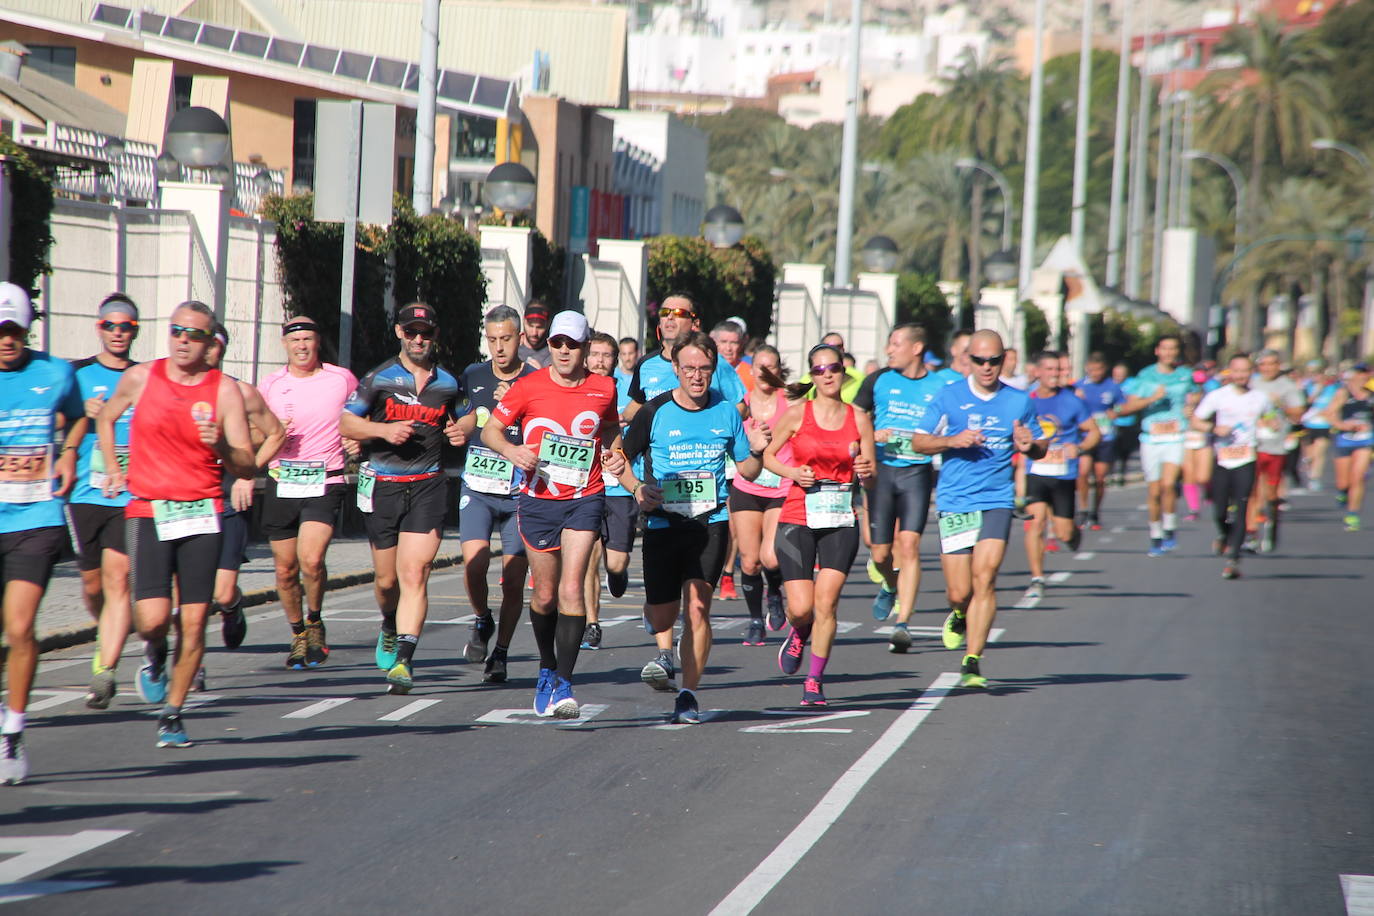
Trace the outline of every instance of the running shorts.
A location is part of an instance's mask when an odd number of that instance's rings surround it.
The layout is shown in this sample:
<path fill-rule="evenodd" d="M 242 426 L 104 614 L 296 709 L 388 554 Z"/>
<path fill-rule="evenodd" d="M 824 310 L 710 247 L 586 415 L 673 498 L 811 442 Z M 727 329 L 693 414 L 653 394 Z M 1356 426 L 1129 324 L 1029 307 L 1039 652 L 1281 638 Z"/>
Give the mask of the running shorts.
<path fill-rule="evenodd" d="M 754 494 L 739 489 L 732 483 L 729 490 L 728 501 L 728 508 L 730 513 L 741 512 L 765 512 L 771 509 L 780 509 L 785 501 L 785 496 L 770 497 Z"/>
<path fill-rule="evenodd" d="M 1336 458 L 1347 458 L 1359 452 L 1370 450 L 1370 445 L 1356 445 L 1352 446 L 1344 445 L 1335 445 L 1333 449 L 1333 456 Z"/>
<path fill-rule="evenodd" d="M 0 534 L 0 578 L 5 586 L 14 581 L 23 581 L 46 588 L 50 580 L 52 570 L 63 550 L 63 540 L 66 534 L 62 526 L 58 525 Z"/>
<path fill-rule="evenodd" d="M 847 575 L 858 552 L 860 533 L 856 526 L 824 529 L 813 529 L 795 523 L 780 523 L 775 538 L 775 549 L 783 581 L 812 580 L 817 564 L 822 568 L 837 570 Z"/>
<path fill-rule="evenodd" d="M 1054 517 L 1071 519 L 1074 515 L 1076 496 L 1076 481 L 1036 475 L 1027 475 L 1026 488 L 1026 505 L 1041 502 L 1049 504 Z"/>
<path fill-rule="evenodd" d="M 638 503 L 633 496 L 618 496 L 604 496 L 604 506 L 601 529 L 601 537 L 606 550 L 628 553 L 633 549 L 639 514 Z"/>
<path fill-rule="evenodd" d="M 1184 453 L 1184 444 L 1180 441 L 1175 443 L 1159 444 L 1140 442 L 1140 459 L 1146 482 L 1159 481 L 1162 477 L 1164 464 L 1182 465 Z"/>
<path fill-rule="evenodd" d="M 1328 427 L 1302 427 L 1303 437 L 1312 441 L 1319 439 L 1329 439 L 1331 435 L 1331 429 Z"/>
<path fill-rule="evenodd" d="M 397 547 L 400 532 L 415 533 L 437 532 L 442 536 L 447 504 L 447 478 L 440 474 L 435 476 L 416 481 L 377 480 L 374 485 L 372 513 L 364 513 L 369 539 L 374 548 L 383 550 Z"/>
<path fill-rule="evenodd" d="M 675 602 L 681 598 L 683 585 L 692 580 L 706 581 L 713 592 L 723 570 L 729 535 L 728 521 L 708 523 L 694 519 L 673 520 L 668 528 L 647 528 L 644 533 L 642 552 L 646 602 L 651 605 Z"/>
<path fill-rule="evenodd" d="M 234 512 L 221 515 L 221 539 L 217 565 L 217 569 L 237 572 L 247 559 L 246 552 L 249 536 L 248 516 L 246 512 Z"/>
<path fill-rule="evenodd" d="M 319 522 L 334 528 L 348 488 L 347 484 L 342 482 L 327 484 L 324 493 L 319 496 L 302 498 L 283 498 L 277 495 L 277 479 L 268 476 L 266 484 L 260 525 L 270 541 L 287 540 L 297 538 L 299 526 L 305 522 Z"/>
<path fill-rule="evenodd" d="M 1117 458 L 1117 454 L 1116 439 L 1102 440 L 1091 450 L 1090 455 L 1095 463 L 1107 464 L 1111 464 L 1115 462 Z"/>
<path fill-rule="evenodd" d="M 103 549 L 110 549 L 122 554 L 127 552 L 125 542 L 125 520 L 123 508 L 83 503 L 71 503 L 66 506 L 66 515 L 71 542 L 81 570 L 87 572 L 101 569 Z"/>
<path fill-rule="evenodd" d="M 1265 482 L 1271 487 L 1276 489 L 1280 483 L 1287 459 L 1287 454 L 1271 454 L 1259 452 L 1256 457 L 1258 479 Z"/>
<path fill-rule="evenodd" d="M 574 499 L 544 499 L 521 493 L 517 499 L 517 529 L 527 549 L 539 552 L 549 552 L 561 549 L 561 534 L 563 530 L 574 530 L 600 532 L 604 507 L 604 493 L 599 493 Z"/>
<path fill-rule="evenodd" d="M 894 531 L 923 533 L 927 521 L 933 482 L 933 470 L 929 463 L 904 467 L 894 467 L 878 463 L 874 487 L 868 494 L 868 517 L 870 538 L 873 544 L 888 545 L 893 543 Z"/>
<path fill-rule="evenodd" d="M 221 554 L 221 532 L 194 535 L 174 540 L 163 541 L 158 539 L 153 518 L 128 518 L 126 522 L 126 540 L 131 571 L 132 599 L 141 600 L 172 597 L 172 578 L 176 577 L 180 601 L 185 604 L 208 604 L 213 596 L 217 560 Z"/>
<path fill-rule="evenodd" d="M 459 534 L 461 542 L 476 541 L 490 543 L 494 531 L 500 531 L 502 553 L 506 556 L 525 556 L 525 546 L 519 535 L 516 519 L 516 498 L 512 496 L 501 496 L 470 490 L 465 483 L 460 483 L 459 516 Z"/>
<path fill-rule="evenodd" d="M 980 532 L 977 540 L 1000 540 L 1006 542 L 1009 538 L 1013 511 L 1009 508 L 981 509 L 982 515 Z M 942 553 L 950 556 L 971 555 L 973 546 L 951 551 L 945 551 L 942 543 Z M 957 513 L 939 512 L 940 517 Z"/>

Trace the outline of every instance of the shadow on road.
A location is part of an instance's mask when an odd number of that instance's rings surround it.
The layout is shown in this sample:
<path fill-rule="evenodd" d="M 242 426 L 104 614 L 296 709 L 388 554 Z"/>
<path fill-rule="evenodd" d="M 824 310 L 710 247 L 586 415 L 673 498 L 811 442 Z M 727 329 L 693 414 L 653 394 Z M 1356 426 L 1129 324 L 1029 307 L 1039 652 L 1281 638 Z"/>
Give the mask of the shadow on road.
<path fill-rule="evenodd" d="M 80 820 L 117 817 L 133 814 L 202 814 L 213 813 L 246 804 L 258 804 L 269 800 L 257 798 L 232 798 L 181 802 L 103 803 L 30 806 L 16 812 L 0 815 L 0 826 L 43 824 Z"/>
<path fill-rule="evenodd" d="M 97 882 L 125 887 L 153 884 L 177 883 L 186 884 L 219 884 L 236 882 L 269 876 L 284 868 L 301 865 L 299 861 L 234 861 L 207 865 L 98 867 L 69 870 L 52 876 L 47 880 Z"/>
<path fill-rule="evenodd" d="M 1172 682 L 1186 680 L 1190 675 L 1178 673 L 1124 674 L 1098 673 L 1094 674 L 1070 674 L 1048 675 L 1030 678 L 1000 678 L 990 679 L 991 683 L 988 692 L 999 695 L 1018 693 L 1045 686 L 1071 686 L 1140 681 Z"/>
<path fill-rule="evenodd" d="M 166 755 L 160 762 L 119 768 L 103 767 L 99 769 L 66 771 L 44 774 L 41 779 L 30 779 L 33 785 L 69 782 L 87 782 L 96 783 L 113 780 L 189 775 L 202 773 L 262 769 L 286 769 L 356 761 L 357 755 L 345 754 L 302 756 L 247 757 L 203 759 L 196 756 L 194 750 L 161 751 Z M 198 746 L 214 744 L 214 740 L 198 742 Z M 294 739 L 300 734 L 292 732 L 289 736 Z"/>

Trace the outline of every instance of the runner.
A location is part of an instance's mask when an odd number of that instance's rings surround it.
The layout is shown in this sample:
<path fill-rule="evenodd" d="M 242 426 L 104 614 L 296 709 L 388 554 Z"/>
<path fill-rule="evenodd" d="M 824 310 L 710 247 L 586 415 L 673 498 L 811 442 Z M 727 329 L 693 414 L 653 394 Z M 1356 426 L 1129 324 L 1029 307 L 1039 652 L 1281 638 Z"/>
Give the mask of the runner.
<path fill-rule="evenodd" d="M 1282 372 L 1280 354 L 1274 349 L 1265 349 L 1258 354 L 1255 365 L 1256 372 L 1250 379 L 1250 388 L 1267 396 L 1270 402 L 1257 427 L 1257 490 L 1250 509 L 1250 530 L 1261 531 L 1257 544 L 1261 552 L 1272 552 L 1278 545 L 1278 537 L 1282 478 L 1287 465 L 1289 449 L 1294 432 L 1294 424 L 1301 420 L 1307 403 L 1296 383 Z"/>
<path fill-rule="evenodd" d="M 618 346 L 618 359 L 614 374 L 614 378 L 617 384 L 620 400 L 628 401 L 628 392 L 635 368 L 640 359 L 640 346 L 639 341 L 632 337 L 625 337 L 620 339 Z"/>
<path fill-rule="evenodd" d="M 1155 348 L 1156 364 L 1146 368 L 1136 376 L 1129 400 L 1117 410 L 1119 414 L 1139 414 L 1141 427 L 1141 462 L 1148 487 L 1147 503 L 1150 534 L 1149 557 L 1160 557 L 1177 546 L 1175 534 L 1177 523 L 1175 511 L 1179 474 L 1183 459 L 1187 395 L 1197 390 L 1190 368 L 1180 365 L 1181 339 L 1170 333 L 1159 338 Z"/>
<path fill-rule="evenodd" d="M 1310 376 L 1303 388 L 1309 406 L 1302 417 L 1304 456 L 1306 467 L 1306 484 L 1309 490 L 1318 492 L 1324 487 L 1324 472 L 1332 434 L 1331 421 L 1326 417 L 1325 412 L 1334 396 L 1342 388 L 1337 374 L 1320 360 L 1309 361 Z"/>
<path fill-rule="evenodd" d="M 581 714 L 570 684 L 585 628 L 584 582 L 592 547 L 600 533 L 604 508 L 602 468 L 617 476 L 623 469 L 614 381 L 588 373 L 585 364 L 590 330 L 583 315 L 567 309 L 553 317 L 548 340 L 553 364 L 513 384 L 493 412 L 497 424 L 488 423 L 481 433 L 481 443 L 526 473 L 517 502 L 517 526 L 527 550 L 532 577 L 531 624 L 541 657 L 533 707 L 536 714 L 571 719 Z M 514 445 L 506 439 L 504 427 L 519 427 L 524 444 Z"/>
<path fill-rule="evenodd" d="M 1077 496 L 1081 518 L 1079 523 L 1094 531 L 1101 529 L 1100 515 L 1105 499 L 1107 480 L 1116 457 L 1117 407 L 1128 398 L 1117 382 L 1109 377 L 1107 361 L 1103 353 L 1095 352 L 1087 360 L 1084 377 L 1076 385 L 1077 394 L 1088 406 L 1100 434 L 1100 442 L 1089 452 L 1080 454 Z"/>
<path fill-rule="evenodd" d="M 93 421 L 114 391 L 124 371 L 134 364 L 129 355 L 139 330 L 137 305 L 123 293 L 113 293 L 100 302 L 95 326 L 102 351 L 72 364 L 84 406 L 84 416 L 70 427 L 66 440 L 67 446 L 79 442 L 75 483 L 65 512 L 81 575 L 83 596 L 87 608 L 98 625 L 97 648 L 92 657 L 92 679 L 85 703 L 91 709 L 107 709 L 116 692 L 116 668 L 131 629 L 128 558 L 125 537 L 124 507 L 130 499 L 126 491 L 107 498 L 104 493 L 105 470 Z M 127 462 L 130 413 L 126 411 L 115 423 L 116 453 Z"/>
<path fill-rule="evenodd" d="M 524 329 L 520 339 L 519 358 L 535 369 L 548 367 L 551 358 L 547 340 L 551 312 L 546 303 L 534 298 L 525 306 L 523 322 Z"/>
<path fill-rule="evenodd" d="M 916 427 L 913 443 L 914 451 L 944 455 L 936 496 L 942 552 L 941 558 L 951 610 L 944 623 L 942 638 L 947 649 L 966 647 L 961 668 L 960 687 L 983 688 L 989 683 L 981 671 L 981 660 L 996 612 L 996 579 L 1008 542 L 1014 493 L 1010 456 L 1016 451 L 1033 461 L 1044 457 L 1048 448 L 1029 395 L 1002 383 L 997 376 L 1003 359 L 1002 339 L 996 332 L 984 329 L 973 333 L 967 353 L 972 369 L 966 384 L 944 387 Z M 935 435 L 943 427 L 949 435 Z"/>
<path fill-rule="evenodd" d="M 1050 440 L 1044 458 L 1030 461 L 1027 471 L 1027 505 L 1031 520 L 1026 530 L 1025 545 L 1031 577 L 1027 598 L 1042 598 L 1045 585 L 1044 572 L 1045 530 L 1053 524 L 1053 534 L 1073 552 L 1078 550 L 1083 533 L 1075 523 L 1075 502 L 1080 455 L 1092 456 L 1102 434 L 1087 404 L 1070 387 L 1060 387 L 1071 378 L 1055 351 L 1045 351 L 1037 359 L 1038 386 L 1031 400 L 1044 436 Z"/>
<path fill-rule="evenodd" d="M 214 344 L 215 315 L 206 304 L 192 300 L 181 303 L 171 315 L 169 357 L 127 368 L 96 421 L 100 447 L 107 472 L 105 491 L 110 496 L 127 488 L 132 497 L 125 509 L 135 615 L 139 633 L 149 644 L 147 664 L 138 672 L 139 694 L 149 703 L 164 703 L 157 722 L 157 747 L 190 747 L 181 716 L 182 706 L 202 663 L 206 617 L 215 586 L 215 565 L 220 555 L 224 468 L 236 476 L 250 477 L 256 470 L 243 397 L 236 382 L 210 365 L 209 353 Z M 127 478 L 118 460 L 114 425 L 129 407 L 135 408 L 130 424 Z M 170 679 L 167 672 L 168 636 L 173 624 L 172 591 L 174 579 L 179 602 L 178 649 Z"/>
<path fill-rule="evenodd" d="M 824 673 L 833 652 L 839 597 L 860 544 L 852 490 L 858 481 L 871 488 L 875 466 L 874 432 L 869 414 L 842 400 L 845 372 L 840 349 L 821 343 L 807 354 L 808 377 L 815 381 L 788 388 L 789 397 L 803 402 L 789 406 L 764 453 L 764 467 L 795 484 L 788 490 L 779 521 L 775 546 L 787 596 L 786 614 L 790 627 L 777 656 L 782 673 L 793 676 L 800 668 L 807 644 L 811 644 L 811 656 L 800 706 L 825 706 Z M 784 463 L 779 456 L 787 445 L 792 449 L 791 464 Z"/>
<path fill-rule="evenodd" d="M 1246 354 L 1236 354 L 1228 363 L 1228 384 L 1205 395 L 1195 411 L 1192 421 L 1193 428 L 1211 434 L 1215 447 L 1215 467 L 1213 475 L 1213 506 L 1218 535 L 1214 545 L 1214 553 L 1228 557 L 1222 573 L 1224 579 L 1239 579 L 1241 548 L 1245 535 L 1248 503 L 1255 486 L 1257 470 L 1257 430 L 1263 416 L 1274 408 L 1270 396 L 1251 387 L 1252 363 Z M 1235 506 L 1234 518 L 1230 517 L 1230 506 Z"/>
<path fill-rule="evenodd" d="M 792 485 L 792 481 L 764 468 L 752 481 L 738 476 L 730 484 L 729 520 L 740 554 L 742 591 L 751 620 L 743 644 L 753 646 L 764 646 L 766 628 L 777 632 L 785 623 L 782 592 L 783 584 L 775 549 L 776 531 L 785 496 Z M 788 373 L 774 347 L 763 345 L 756 349 L 751 369 L 755 382 L 749 398 L 749 418 L 744 426 L 751 433 L 761 425 L 776 429 L 788 405 L 784 384 Z M 791 449 L 780 450 L 780 460 L 785 464 L 791 462 Z M 765 630 L 764 609 L 767 605 L 767 622 Z"/>
<path fill-rule="evenodd" d="M 1345 507 L 1344 524 L 1347 531 L 1359 531 L 1360 515 L 1365 488 L 1365 479 L 1370 461 L 1370 449 L 1374 442 L 1374 396 L 1367 387 L 1371 379 L 1370 366 L 1362 362 L 1354 365 L 1347 374 L 1343 388 L 1334 395 L 1324 414 L 1335 430 L 1334 449 L 1334 464 L 1337 490 L 1342 494 Z"/>
<path fill-rule="evenodd" d="M 912 646 L 908 623 L 915 609 L 921 576 L 919 550 L 934 484 L 931 456 L 915 452 L 911 447 L 911 434 L 947 381 L 928 369 L 925 360 L 925 330 L 914 323 L 903 323 L 892 329 L 886 347 L 888 367 L 867 377 L 853 403 L 871 416 L 878 451 L 875 484 L 867 496 L 871 558 L 882 579 L 872 610 L 875 620 L 885 620 L 896 606 L 896 620 L 888 649 L 903 654 Z"/>
<path fill-rule="evenodd" d="M 1185 520 L 1191 522 L 1198 520 L 1204 495 L 1210 494 L 1214 458 L 1209 437 L 1190 425 L 1184 432 L 1183 449 L 1183 463 L 1181 467 L 1182 491 L 1188 511 Z M 1185 400 L 1185 416 L 1191 425 L 1191 418 L 1203 395 L 1200 388 L 1189 393 Z M 1205 377 L 1204 372 L 1194 372 L 1194 383 L 1198 383 L 1199 377 Z"/>
<path fill-rule="evenodd" d="M 54 458 L 54 438 L 59 430 L 58 415 L 66 425 L 84 417 L 81 395 L 72 367 L 65 361 L 28 348 L 25 343 L 35 316 L 27 293 L 15 284 L 4 282 L 0 284 L 0 576 L 5 640 L 7 644 L 5 709 L 0 729 L 0 783 L 17 786 L 27 778 L 28 764 L 24 738 L 27 704 L 39 661 L 34 620 L 64 543 L 65 529 L 61 497 L 71 489 L 77 474 L 77 448 L 70 440 Z"/>
<path fill-rule="evenodd" d="M 677 695 L 672 721 L 678 724 L 698 724 L 701 720 L 696 693 L 713 644 L 710 617 L 711 596 L 725 561 L 728 532 L 725 467 L 727 455 L 735 461 L 739 478 L 754 479 L 762 468 L 761 455 L 772 433 L 762 424 L 747 433 L 737 408 L 710 387 L 719 357 L 714 340 L 698 331 L 677 342 L 672 355 L 680 387 L 655 397 L 636 414 L 625 435 L 625 456 L 634 465 L 620 474 L 623 485 L 634 494 L 646 514 L 643 548 L 646 614 L 656 632 L 671 632 L 680 614 L 684 620 L 681 640 L 682 686 Z M 655 690 L 670 690 L 673 674 L 671 657 L 663 653 L 643 667 L 640 678 Z"/>
<path fill-rule="evenodd" d="M 326 556 L 348 488 L 344 475 L 346 459 L 339 427 L 344 406 L 357 386 L 357 378 L 346 368 L 323 362 L 320 351 L 321 333 L 318 324 L 306 315 L 286 319 L 281 332 L 288 363 L 265 378 L 259 386 L 265 405 L 284 423 L 287 436 L 283 447 L 271 464 L 264 489 L 261 525 L 272 549 L 277 590 L 293 638 L 286 665 L 294 669 L 319 666 L 330 654 L 321 612 L 327 583 Z"/>
<path fill-rule="evenodd" d="M 1139 414 L 1123 414 L 1118 407 L 1113 423 L 1116 439 L 1116 483 L 1118 487 L 1124 486 L 1126 470 L 1130 460 L 1138 449 L 1140 439 L 1139 434 Z M 1126 363 L 1119 363 L 1112 367 L 1112 379 L 1121 389 L 1127 400 L 1134 391 L 1134 380 Z"/>
<path fill-rule="evenodd" d="M 753 388 L 753 377 L 749 365 L 742 360 L 744 337 L 743 329 L 733 318 L 720 321 L 712 330 L 710 336 L 717 346 L 719 355 L 738 377 L 746 397 Z M 733 600 L 739 598 L 734 575 L 737 564 L 738 551 L 734 536 L 734 525 L 730 524 L 725 560 L 719 584 L 721 600 Z M 734 463 L 727 460 L 727 492 L 736 475 Z"/>
<path fill-rule="evenodd" d="M 396 315 L 395 334 L 401 344 L 400 353 L 367 374 L 347 401 L 339 426 L 342 436 L 369 442 L 369 459 L 358 480 L 357 501 L 366 521 L 375 569 L 374 589 L 382 618 L 375 654 L 376 666 L 385 671 L 389 693 L 408 694 L 413 687 L 413 658 L 428 611 L 428 578 L 440 545 L 449 492 L 441 461 L 443 441 L 459 447 L 467 440 L 453 417 L 463 393 L 457 379 L 434 361 L 437 316 L 430 306 L 416 302 L 403 307 Z"/>
<path fill-rule="evenodd" d="M 659 310 L 658 336 L 662 344 L 661 348 L 644 356 L 635 367 L 629 390 L 630 403 L 626 407 L 624 414 L 627 423 L 648 401 L 678 386 L 671 359 L 673 349 L 694 332 L 700 329 L 696 307 L 686 294 L 673 293 L 665 297 Z M 734 369 L 719 356 L 710 384 L 729 403 L 739 405 L 742 412 L 745 392 Z"/>

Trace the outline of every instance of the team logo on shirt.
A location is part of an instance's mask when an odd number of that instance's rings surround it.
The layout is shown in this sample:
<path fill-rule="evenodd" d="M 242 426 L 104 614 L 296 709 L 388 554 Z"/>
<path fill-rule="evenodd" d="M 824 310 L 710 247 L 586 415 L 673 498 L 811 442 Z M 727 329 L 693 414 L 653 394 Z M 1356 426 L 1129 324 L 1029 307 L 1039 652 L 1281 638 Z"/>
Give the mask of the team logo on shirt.
<path fill-rule="evenodd" d="M 969 413 L 967 419 L 967 428 L 970 430 L 980 430 L 983 426 L 983 417 L 981 414 Z"/>
<path fill-rule="evenodd" d="M 403 421 L 418 422 L 431 426 L 438 426 L 440 419 L 444 416 L 445 408 L 441 407 L 431 407 L 415 403 L 399 403 L 394 399 L 387 399 L 385 407 L 385 422 Z"/>

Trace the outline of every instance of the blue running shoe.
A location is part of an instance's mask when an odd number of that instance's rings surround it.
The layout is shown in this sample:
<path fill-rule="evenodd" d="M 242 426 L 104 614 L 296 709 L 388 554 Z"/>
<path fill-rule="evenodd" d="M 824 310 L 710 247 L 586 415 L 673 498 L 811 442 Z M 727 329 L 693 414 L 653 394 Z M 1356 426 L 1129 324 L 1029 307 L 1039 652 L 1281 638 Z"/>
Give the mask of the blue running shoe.
<path fill-rule="evenodd" d="M 872 613 L 875 621 L 883 621 L 892 613 L 897 597 L 897 592 L 888 590 L 884 584 L 879 589 L 872 605 Z"/>
<path fill-rule="evenodd" d="M 389 672 L 397 664 L 397 633 L 381 630 L 376 644 L 375 657 L 376 665 L 380 670 Z"/>
<path fill-rule="evenodd" d="M 558 719 L 575 719 L 580 717 L 580 708 L 573 694 L 570 681 L 561 677 L 557 677 L 552 697 L 550 715 Z"/>
<path fill-rule="evenodd" d="M 541 668 L 539 672 L 533 706 L 533 710 L 536 715 L 545 716 L 549 715 L 549 707 L 555 688 L 556 675 L 554 669 Z"/>
<path fill-rule="evenodd" d="M 192 742 L 187 735 L 181 717 L 177 716 L 163 716 L 159 718 L 157 728 L 157 739 L 156 746 L 160 748 L 183 748 L 192 746 Z"/>
<path fill-rule="evenodd" d="M 665 692 L 674 689 L 675 668 L 672 656 L 667 650 L 659 652 L 656 656 L 641 669 L 641 681 L 653 689 Z"/>
<path fill-rule="evenodd" d="M 1163 539 L 1161 545 L 1164 552 L 1169 552 L 1175 550 L 1177 547 L 1177 541 L 1173 532 L 1168 532 Z"/>
<path fill-rule="evenodd" d="M 1158 539 L 1152 539 L 1150 548 L 1147 552 L 1147 556 L 1154 558 L 1162 557 L 1165 553 L 1162 540 Z"/>
<path fill-rule="evenodd" d="M 685 689 L 678 693 L 675 702 L 675 708 L 671 720 L 672 724 L 684 724 L 689 725 L 700 724 L 701 718 L 698 702 L 693 692 Z"/>
<path fill-rule="evenodd" d="M 158 667 L 150 662 L 139 669 L 136 678 L 136 689 L 140 697 L 144 702 L 152 704 L 163 703 L 166 698 L 169 681 L 169 676 L 165 665 Z"/>

